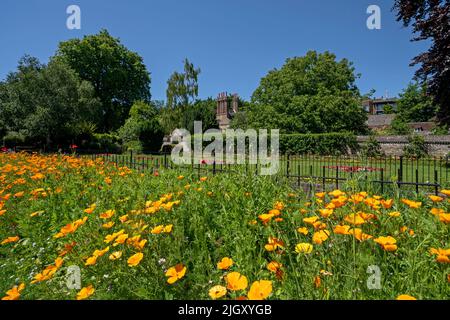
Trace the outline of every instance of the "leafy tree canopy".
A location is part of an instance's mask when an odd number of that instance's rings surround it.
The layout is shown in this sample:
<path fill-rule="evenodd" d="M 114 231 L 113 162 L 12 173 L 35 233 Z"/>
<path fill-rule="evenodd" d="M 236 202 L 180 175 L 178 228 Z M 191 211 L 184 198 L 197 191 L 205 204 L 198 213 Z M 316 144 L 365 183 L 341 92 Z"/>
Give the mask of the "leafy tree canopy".
<path fill-rule="evenodd" d="M 113 37 L 105 30 L 101 30 L 98 34 L 86 36 L 82 39 L 73 39 L 60 43 L 54 60 L 62 60 L 69 64 L 79 75 L 82 79 L 91 82 L 102 104 L 102 116 L 98 124 L 100 130 L 107 132 L 118 128 L 123 124 L 133 103 L 139 100 L 150 102 L 150 75 L 143 62 L 143 58 L 136 53 L 129 50 L 118 39 Z"/>
<path fill-rule="evenodd" d="M 355 83 L 356 77 L 352 63 L 345 59 L 337 62 L 334 54 L 327 52 L 320 54 L 314 51 L 309 51 L 306 56 L 288 59 L 283 67 L 279 70 L 272 70 L 261 81 L 259 86 L 252 95 L 252 104 L 246 112 L 249 127 L 258 128 L 277 128 L 286 133 L 318 133 L 344 131 L 349 131 L 361 133 L 366 131 L 365 121 L 367 117 L 360 105 L 360 95 Z"/>
<path fill-rule="evenodd" d="M 398 103 L 398 115 L 403 121 L 408 122 L 425 122 L 431 119 L 436 116 L 437 109 L 433 103 L 433 99 L 427 94 L 426 84 L 421 85 L 417 83 L 410 83 L 406 89 L 400 94 L 400 98 L 397 103 Z"/>
<path fill-rule="evenodd" d="M 417 78 L 424 82 L 428 82 L 428 91 L 434 98 L 435 104 L 439 106 L 438 119 L 442 125 L 450 124 L 450 31 L 450 0 L 395 0 L 394 8 L 397 12 L 397 20 L 402 21 L 405 26 L 413 25 L 413 32 L 417 35 L 412 41 L 431 40 L 431 45 L 428 51 L 421 54 L 413 59 L 412 65 L 421 65 L 416 74 Z"/>
<path fill-rule="evenodd" d="M 129 117 L 124 124 L 119 130 L 119 134 L 123 141 L 125 146 L 138 152 L 143 150 L 150 151 L 157 151 L 162 144 L 163 132 L 158 119 L 158 110 L 155 104 L 141 101 L 137 101 L 132 106 L 129 113 Z"/>
<path fill-rule="evenodd" d="M 25 56 L 19 61 L 18 70 L 9 74 L 5 82 L 0 85 L 0 122 L 4 123 L 6 132 L 19 133 L 30 141 L 48 144 L 61 143 L 76 139 L 80 133 L 80 124 L 97 119 L 100 103 L 95 96 L 94 88 L 89 82 L 81 80 L 75 71 L 63 61 L 52 61 L 47 65 L 41 64 L 36 58 Z"/>

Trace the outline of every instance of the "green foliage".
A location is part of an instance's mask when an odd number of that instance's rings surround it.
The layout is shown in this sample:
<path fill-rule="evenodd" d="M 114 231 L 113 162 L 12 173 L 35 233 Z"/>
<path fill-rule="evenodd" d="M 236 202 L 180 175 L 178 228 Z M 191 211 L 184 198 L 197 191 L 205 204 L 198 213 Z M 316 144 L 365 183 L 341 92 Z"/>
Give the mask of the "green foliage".
<path fill-rule="evenodd" d="M 47 145 L 68 142 L 74 140 L 80 132 L 80 123 L 90 121 L 99 117 L 98 113 L 100 104 L 90 83 L 80 79 L 74 70 L 62 61 L 52 61 L 47 65 L 40 64 L 37 59 L 26 56 L 19 61 L 18 71 L 9 74 L 5 83 L 1 85 L 0 116 L 1 122 L 6 123 L 6 132 L 20 132 L 28 141 Z"/>
<path fill-rule="evenodd" d="M 95 149 L 112 153 L 116 153 L 121 151 L 121 146 L 122 142 L 120 138 L 120 137 L 115 134 L 109 133 L 94 133 L 92 139 L 89 143 L 88 148 Z"/>
<path fill-rule="evenodd" d="M 173 109 L 180 107 L 186 107 L 197 97 L 198 93 L 198 76 L 201 71 L 198 67 L 197 70 L 192 63 L 190 63 L 188 59 L 184 59 L 184 72 L 182 73 L 174 72 L 171 76 L 167 82 L 168 87 L 166 92 L 167 96 L 167 104 L 168 108 Z"/>
<path fill-rule="evenodd" d="M 417 83 L 410 83 L 400 96 L 400 98 L 397 103 L 398 103 L 398 114 L 399 118 L 406 122 L 425 122 L 431 119 L 436 116 L 437 108 L 434 106 L 432 97 L 427 94 L 427 89 L 426 85 L 421 85 Z"/>
<path fill-rule="evenodd" d="M 206 99 L 198 99 L 194 102 L 182 108 L 180 107 L 174 109 L 168 108 L 161 109 L 159 116 L 160 123 L 163 128 L 164 134 L 171 134 L 175 128 L 183 128 L 192 133 L 194 132 L 194 121 L 202 121 L 204 131 L 205 130 L 218 127 L 216 119 L 216 101 L 210 97 Z"/>
<path fill-rule="evenodd" d="M 26 140 L 26 137 L 22 134 L 18 132 L 13 131 L 9 131 L 3 138 L 3 144 L 7 147 L 12 147 L 19 146 L 24 144 Z"/>
<path fill-rule="evenodd" d="M 130 108 L 130 116 L 119 130 L 119 134 L 126 148 L 133 151 L 140 152 L 144 150 L 151 151 L 157 151 L 161 147 L 163 136 L 163 131 L 158 120 L 158 111 L 153 103 L 148 104 L 139 100 Z"/>
<path fill-rule="evenodd" d="M 403 149 L 404 155 L 404 156 L 409 157 L 420 158 L 428 156 L 429 150 L 428 146 L 424 138 L 424 137 L 417 135 L 413 135 L 408 138 L 408 140 L 409 144 Z"/>
<path fill-rule="evenodd" d="M 394 120 L 392 121 L 390 130 L 389 131 L 390 134 L 397 135 L 407 135 L 411 133 L 412 131 L 410 127 L 408 125 L 401 117 L 397 116 L 396 116 Z"/>
<path fill-rule="evenodd" d="M 183 113 L 183 121 L 184 123 L 182 127 L 186 129 L 193 134 L 194 131 L 194 121 L 201 121 L 203 126 L 203 130 L 218 128 L 216 117 L 216 110 L 217 102 L 210 97 L 204 100 L 197 99 L 192 105 L 185 109 Z"/>
<path fill-rule="evenodd" d="M 397 112 L 395 111 L 393 106 L 391 105 L 386 105 L 385 107 L 384 105 L 383 112 L 385 114 L 393 114 Z"/>
<path fill-rule="evenodd" d="M 379 157 L 384 155 L 384 153 L 381 147 L 381 145 L 375 137 L 371 135 L 361 148 L 361 155 L 365 156 L 366 157 Z"/>
<path fill-rule="evenodd" d="M 417 56 L 413 60 L 412 65 L 421 65 L 416 70 L 416 78 L 429 85 L 427 90 L 433 97 L 434 102 L 439 108 L 437 115 L 437 119 L 440 124 L 445 124 L 450 125 L 450 64 L 449 53 L 450 33 L 448 32 L 450 23 L 450 1 L 438 0 L 431 1 L 403 0 L 395 0 L 394 8 L 397 12 L 397 20 L 403 22 L 404 27 L 411 26 L 414 33 L 414 37 L 412 41 L 422 41 L 427 40 L 430 45 L 429 49 Z"/>
<path fill-rule="evenodd" d="M 212 123 L 214 119 L 211 106 L 212 98 L 205 101 L 200 100 L 194 101 L 198 94 L 198 76 L 201 71 L 198 67 L 197 70 L 191 62 L 187 59 L 184 60 L 184 73 L 174 72 L 167 82 L 167 88 L 166 92 L 167 98 L 167 107 L 160 110 L 159 120 L 165 134 L 170 134 L 175 128 L 184 128 L 193 131 L 193 121 L 196 120 L 206 121 L 208 125 Z"/>
<path fill-rule="evenodd" d="M 250 127 L 259 128 L 278 128 L 284 133 L 320 133 L 346 131 L 361 133 L 366 132 L 366 124 L 367 116 L 360 106 L 360 98 L 359 91 L 355 84 L 356 77 L 352 63 L 345 59 L 338 62 L 335 55 L 328 52 L 321 54 L 311 51 L 306 56 L 288 59 L 283 67 L 279 70 L 272 70 L 261 81 L 259 86 L 252 95 L 252 106 L 247 109 L 247 117 Z"/>
<path fill-rule="evenodd" d="M 448 135 L 449 133 L 449 127 L 446 125 L 440 125 L 442 126 L 437 126 L 432 130 L 432 134 L 435 135 Z"/>
<path fill-rule="evenodd" d="M 290 154 L 309 154 L 332 155 L 346 154 L 350 151 L 356 151 L 358 147 L 355 135 L 348 133 L 327 133 L 325 134 L 284 134 L 280 135 L 280 152 Z"/>
<path fill-rule="evenodd" d="M 101 30 L 98 34 L 86 36 L 82 39 L 73 39 L 60 43 L 57 54 L 52 60 L 62 60 L 69 64 L 79 75 L 81 79 L 88 81 L 94 86 L 96 94 L 101 99 L 103 116 L 99 118 L 97 123 L 99 131 L 106 132 L 119 128 L 123 124 L 134 101 L 141 100 L 150 101 L 150 77 L 142 58 L 136 53 L 129 50 L 121 44 L 119 39 L 113 37 L 105 30 Z"/>

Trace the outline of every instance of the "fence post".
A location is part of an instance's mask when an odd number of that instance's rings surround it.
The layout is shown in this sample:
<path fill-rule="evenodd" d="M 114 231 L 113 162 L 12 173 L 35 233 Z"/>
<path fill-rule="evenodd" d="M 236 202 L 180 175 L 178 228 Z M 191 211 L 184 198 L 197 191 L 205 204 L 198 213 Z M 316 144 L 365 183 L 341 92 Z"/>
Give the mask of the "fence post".
<path fill-rule="evenodd" d="M 439 192 L 438 187 L 438 173 L 436 169 L 434 171 L 435 188 L 435 195 L 437 196 Z"/>
<path fill-rule="evenodd" d="M 325 189 L 326 181 L 326 167 L 324 164 L 322 167 L 322 178 L 323 190 L 321 191 L 325 191 L 326 187 Z"/>
<path fill-rule="evenodd" d="M 336 169 L 336 189 L 339 189 L 339 167 L 337 164 Z"/>
<path fill-rule="evenodd" d="M 381 177 L 380 176 L 381 185 L 381 193 L 385 192 L 384 191 L 384 168 L 381 168 L 381 173 L 380 171 Z"/>
<path fill-rule="evenodd" d="M 287 165 L 286 169 L 287 173 L 287 177 L 289 180 L 290 174 L 289 170 L 290 168 L 290 154 L 288 154 L 287 157 Z"/>
<path fill-rule="evenodd" d="M 164 168 L 168 169 L 167 168 L 167 154 L 165 151 L 164 156 Z"/>
<path fill-rule="evenodd" d="M 403 156 L 400 156 L 400 163 L 398 171 L 398 186 L 400 189 L 401 185 L 401 182 L 403 182 Z"/>
<path fill-rule="evenodd" d="M 133 150 L 130 150 L 130 168 L 132 168 L 133 158 Z"/>

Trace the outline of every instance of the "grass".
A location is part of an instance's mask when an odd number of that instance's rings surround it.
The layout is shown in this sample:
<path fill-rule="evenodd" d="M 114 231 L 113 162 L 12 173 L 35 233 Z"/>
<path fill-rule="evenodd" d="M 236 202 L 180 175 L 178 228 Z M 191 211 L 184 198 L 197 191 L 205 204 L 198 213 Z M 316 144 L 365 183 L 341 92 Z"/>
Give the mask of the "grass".
<path fill-rule="evenodd" d="M 21 299 L 73 299 L 78 298 L 101 299 L 212 299 L 208 292 L 214 285 L 229 286 L 226 275 L 237 271 L 249 280 L 245 290 L 228 290 L 223 299 L 253 296 L 250 292 L 258 289 L 254 281 L 269 280 L 272 288 L 261 293 L 268 299 L 393 299 L 404 293 L 420 299 L 448 299 L 450 292 L 448 263 L 437 262 L 430 249 L 449 249 L 448 199 L 431 199 L 423 193 L 410 200 L 423 202 L 419 208 L 413 208 L 415 203 L 403 202 L 398 189 L 394 197 L 382 196 L 393 201 L 388 209 L 372 194 L 360 194 L 359 184 L 347 183 L 345 195 L 318 195 L 312 199 L 272 177 L 239 174 L 209 175 L 200 180 L 197 172 L 177 169 L 140 172 L 102 161 L 68 157 L 15 154 L 1 154 L 0 159 L 0 242 L 11 237 L 11 242 L 0 245 L 0 292 L 5 292 L 22 283 L 26 286 L 20 293 Z M 81 271 L 81 287 L 91 286 L 95 291 L 83 296 L 78 288 L 69 289 L 66 284 L 69 266 L 78 266 Z M 130 238 L 136 236 L 148 241 L 140 245 L 129 241 L 105 243 L 105 237 L 121 230 Z M 377 266 L 381 272 L 380 289 L 372 290 L 367 287 L 369 266 Z M 338 234 L 335 227 L 341 224 L 360 229 L 373 238 L 362 241 L 357 240 L 356 232 L 344 235 Z M 180 263 L 187 271 L 175 282 L 169 285 L 166 272 Z M 395 237 L 397 249 L 390 251 L 386 250 L 374 240 L 386 236 Z M 228 270 L 218 270 L 217 263 L 224 257 L 230 257 L 234 262 Z M 94 265 L 86 266 L 87 259 L 108 246 L 110 251 L 98 257 Z M 365 212 L 361 225 L 353 226 L 349 214 Z M 47 280 L 31 283 L 45 269 L 56 271 Z M 300 243 L 307 243 L 313 246 L 311 253 L 297 253 L 296 246 Z M 283 245 L 272 251 L 267 251 L 270 237 L 279 239 Z M 55 237 L 63 227 L 76 221 L 79 226 L 74 231 L 67 227 L 63 237 Z M 130 266 L 127 259 L 140 252 L 143 256 L 136 266 Z M 337 206 L 328 217 L 320 211 L 331 203 Z M 279 262 L 282 266 L 276 270 L 268 270 L 269 262 Z M 166 233 L 157 233 L 159 225 L 174 227 Z M 320 223 L 309 224 L 303 220 L 316 215 Z M 321 230 L 328 235 L 327 239 L 318 242 L 317 235 Z M 113 261 L 108 258 L 114 252 L 121 252 L 121 258 Z M 59 255 L 63 264 L 52 269 Z M 299 227 L 307 229 L 307 235 L 298 231 Z M 442 210 L 434 214 L 429 212 L 433 208 Z M 115 224 L 108 229 L 104 226 L 109 222 Z M 108 210 L 115 210 L 108 219 Z M 388 214 L 399 211 L 399 216 Z"/>

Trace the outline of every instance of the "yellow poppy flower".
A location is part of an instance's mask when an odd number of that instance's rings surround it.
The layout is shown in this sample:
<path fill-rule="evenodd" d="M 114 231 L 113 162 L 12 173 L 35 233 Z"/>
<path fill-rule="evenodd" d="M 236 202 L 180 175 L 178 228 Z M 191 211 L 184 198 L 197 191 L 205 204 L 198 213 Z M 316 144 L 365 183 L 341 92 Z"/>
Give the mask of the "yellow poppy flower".
<path fill-rule="evenodd" d="M 94 294 L 95 290 L 92 285 L 87 286 L 89 287 L 85 287 L 80 290 L 77 294 L 76 300 L 83 300 L 88 298 Z"/>
<path fill-rule="evenodd" d="M 109 260 L 113 260 L 112 261 L 120 259 L 122 256 L 122 251 L 117 251 L 112 253 L 111 253 L 109 257 Z"/>
<path fill-rule="evenodd" d="M 295 250 L 298 253 L 310 254 L 313 250 L 313 245 L 309 243 L 300 243 L 296 245 Z"/>
<path fill-rule="evenodd" d="M 243 275 L 242 275 L 238 272 L 231 272 L 226 275 L 225 278 L 227 284 L 227 288 L 230 290 L 235 291 L 244 290 L 247 288 L 248 284 L 247 278 Z"/>
<path fill-rule="evenodd" d="M 221 270 L 226 270 L 230 268 L 233 264 L 233 260 L 231 258 L 225 257 L 221 259 L 221 261 L 217 263 L 217 268 Z"/>
<path fill-rule="evenodd" d="M 251 286 L 249 291 L 247 295 L 249 300 L 263 300 L 268 298 L 272 292 L 272 281 L 265 280 L 261 280 L 259 281 L 255 281 Z"/>
<path fill-rule="evenodd" d="M 168 278 L 167 281 L 169 284 L 173 284 L 174 283 L 185 276 L 186 271 L 186 267 L 182 264 L 177 264 L 176 266 L 169 268 L 165 274 Z"/>
<path fill-rule="evenodd" d="M 138 265 L 140 265 L 139 264 L 143 258 L 143 253 L 139 252 L 130 257 L 127 262 L 129 267 L 134 267 Z"/>
<path fill-rule="evenodd" d="M 227 290 L 225 287 L 218 285 L 213 287 L 209 290 L 209 296 L 213 299 L 218 299 L 226 295 L 227 294 Z"/>

